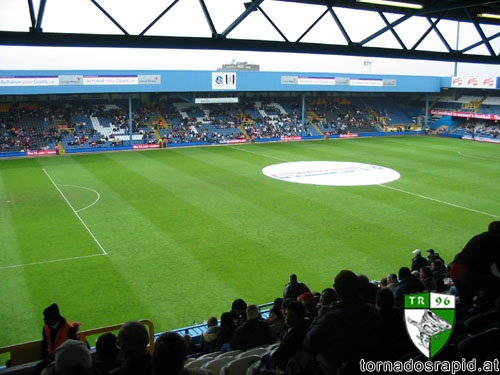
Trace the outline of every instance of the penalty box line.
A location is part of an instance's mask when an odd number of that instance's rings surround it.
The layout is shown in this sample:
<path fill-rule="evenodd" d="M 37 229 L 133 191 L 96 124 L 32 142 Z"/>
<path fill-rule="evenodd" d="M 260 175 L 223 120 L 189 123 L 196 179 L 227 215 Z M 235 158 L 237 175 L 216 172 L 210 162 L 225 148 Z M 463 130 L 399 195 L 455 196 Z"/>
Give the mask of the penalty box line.
<path fill-rule="evenodd" d="M 98 246 L 100 249 L 102 253 L 102 255 L 106 255 L 108 254 L 94 235 L 83 220 L 78 213 L 71 204 L 64 194 L 57 185 L 49 174 L 45 169 L 46 168 L 42 168 L 42 169 L 54 186 L 68 205 L 76 216 L 87 231 Z"/>

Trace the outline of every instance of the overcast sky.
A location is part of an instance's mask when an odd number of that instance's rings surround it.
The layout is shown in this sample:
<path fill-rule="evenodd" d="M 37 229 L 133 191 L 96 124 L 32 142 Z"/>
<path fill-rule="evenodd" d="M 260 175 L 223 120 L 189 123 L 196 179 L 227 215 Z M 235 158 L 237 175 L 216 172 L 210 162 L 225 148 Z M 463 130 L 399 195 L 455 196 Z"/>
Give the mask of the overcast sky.
<path fill-rule="evenodd" d="M 229 51 L 79 48 L 45 47 L 14 47 L 0 46 L 0 70 L 19 69 L 142 69 L 165 70 L 171 69 L 214 70 L 233 59 L 259 64 L 264 71 L 292 71 L 422 75 L 453 76 L 454 63 L 322 55 Z M 120 30 L 89 0 L 47 0 L 42 27 L 45 32 L 122 34 Z M 198 0 L 181 0 L 145 35 L 189 36 L 210 37 L 211 33 L 204 16 Z M 129 34 L 139 34 L 174 0 L 98 0 L 99 4 L 115 18 Z M 261 6 L 290 41 L 296 40 L 324 11 L 326 7 L 266 0 Z M 380 17 L 374 13 L 335 8 L 337 14 L 353 41 L 360 41 L 385 25 Z M 19 0 L 0 0 L 0 29 L 6 31 L 28 31 L 31 24 L 28 9 L 28 2 Z M 283 39 L 260 12 L 254 12 L 227 36 L 233 38 L 277 40 Z M 218 33 L 225 30 L 245 9 L 243 0 L 205 0 Z M 307 42 L 346 44 L 331 15 L 327 14 L 302 41 Z M 411 47 L 429 26 L 425 19 L 412 18 L 396 28 L 405 45 Z M 499 65 L 469 64 L 459 63 L 457 74 L 482 76 L 491 75 L 500 76 Z M 459 46 L 464 47 L 481 39 L 472 25 L 460 23 Z M 440 21 L 438 27 L 451 46 L 455 47 L 457 36 L 457 23 L 449 21 Z M 374 47 L 399 47 L 398 43 L 389 31 L 367 44 Z M 422 50 L 447 51 L 433 30 L 422 44 Z M 488 36 L 500 31 L 500 26 L 484 26 L 484 32 Z M 496 54 L 500 52 L 500 37 L 491 42 Z M 388 20 L 393 21 L 400 16 L 386 13 Z M 473 52 L 486 52 L 485 48 L 481 47 Z M 40 0 L 33 0 L 37 10 Z"/>

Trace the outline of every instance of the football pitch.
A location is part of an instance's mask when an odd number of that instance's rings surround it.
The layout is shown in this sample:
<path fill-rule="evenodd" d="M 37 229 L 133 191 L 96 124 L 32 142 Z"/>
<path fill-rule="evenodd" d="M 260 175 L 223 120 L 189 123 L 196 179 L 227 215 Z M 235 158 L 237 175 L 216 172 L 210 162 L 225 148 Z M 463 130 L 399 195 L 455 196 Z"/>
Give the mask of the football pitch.
<path fill-rule="evenodd" d="M 84 330 L 120 323 L 133 319 L 151 319 L 157 332 L 203 322 L 207 317 L 228 311 L 233 300 L 239 297 L 256 304 L 267 303 L 280 296 L 290 273 L 295 273 L 315 291 L 330 287 L 338 270 L 347 269 L 378 279 L 411 264 L 412 250 L 434 248 L 448 263 L 472 235 L 485 231 L 489 222 L 500 219 L 500 145 L 435 137 L 418 136 L 414 137 L 388 137 L 157 150 L 153 151 L 104 153 L 29 159 L 0 160 L 0 301 L 0 347 L 41 338 L 43 308 L 54 302 L 59 304 L 62 314 L 71 322 L 80 321 Z M 269 165 L 296 161 L 341 161 L 371 164 L 390 168 L 400 173 L 400 179 L 381 185 L 357 186 L 324 186 L 293 183 L 263 176 L 262 169 Z"/>

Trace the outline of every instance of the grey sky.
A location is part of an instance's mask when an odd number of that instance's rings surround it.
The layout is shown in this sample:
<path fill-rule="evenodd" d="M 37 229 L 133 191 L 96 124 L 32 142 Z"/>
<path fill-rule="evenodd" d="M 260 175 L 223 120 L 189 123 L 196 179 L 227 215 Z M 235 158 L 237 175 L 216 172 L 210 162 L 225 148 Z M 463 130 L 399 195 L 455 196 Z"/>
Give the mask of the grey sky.
<path fill-rule="evenodd" d="M 44 47 L 14 47 L 0 46 L 0 69 L 153 69 L 157 70 L 180 69 L 213 70 L 232 59 L 260 64 L 261 70 L 390 74 L 429 75 L 448 76 L 453 74 L 454 63 L 339 56 L 229 51 L 78 48 Z M 47 32 L 100 33 L 121 34 L 120 30 L 111 22 L 88 0 L 48 0 L 43 21 L 43 30 Z M 180 0 L 146 35 L 154 35 L 210 37 L 210 32 L 198 0 Z M 173 0 L 97 0 L 130 34 L 138 34 L 170 4 Z M 326 8 L 322 6 L 266 1 L 261 6 L 290 40 L 296 40 Z M 379 29 L 383 22 L 377 15 L 346 9 L 337 9 L 336 12 L 354 41 L 359 41 Z M 0 0 L 0 30 L 27 31 L 30 25 L 27 1 L 13 0 Z M 246 38 L 270 40 L 283 40 L 260 12 L 254 12 L 229 34 L 230 38 Z M 205 0 L 218 32 L 222 32 L 244 9 L 243 0 Z M 346 44 L 332 17 L 324 17 L 312 31 L 304 38 L 305 42 Z M 429 25 L 425 19 L 413 19 L 396 27 L 404 43 L 411 46 L 421 34 L 413 31 L 426 29 Z M 499 65 L 469 64 L 460 63 L 458 73 L 462 75 L 500 75 Z M 442 21 L 438 24 L 440 30 L 450 44 L 455 45 L 457 29 L 456 22 Z M 478 41 L 479 37 L 471 25 L 461 23 L 460 44 L 465 45 Z M 390 32 L 386 32 L 368 45 L 373 46 L 398 47 L 397 42 Z M 438 51 L 446 51 L 435 33 L 431 32 L 421 47 Z M 484 29 L 487 36 L 500 31 L 500 27 L 486 25 Z M 496 52 L 500 52 L 500 42 L 497 38 L 492 44 Z M 400 16 L 392 14 L 386 14 L 390 22 Z M 41 0 L 33 0 L 36 8 Z M 365 64 L 366 59 L 372 62 Z"/>

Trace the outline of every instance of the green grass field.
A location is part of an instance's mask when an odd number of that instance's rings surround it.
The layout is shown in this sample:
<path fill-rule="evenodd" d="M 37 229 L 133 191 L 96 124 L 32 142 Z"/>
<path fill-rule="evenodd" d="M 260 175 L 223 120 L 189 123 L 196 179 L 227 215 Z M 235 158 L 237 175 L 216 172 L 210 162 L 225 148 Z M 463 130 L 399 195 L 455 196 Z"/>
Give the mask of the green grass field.
<path fill-rule="evenodd" d="M 413 248 L 434 248 L 449 262 L 471 236 L 485 230 L 489 222 L 500 219 L 500 145 L 422 136 L 282 143 L 79 155 L 29 159 L 0 160 L 0 239 L 2 246 L 0 262 L 0 347 L 41 338 L 42 309 L 56 301 L 69 321 L 81 321 L 83 330 L 119 323 L 132 319 L 152 319 L 158 332 L 202 322 L 209 316 L 227 311 L 235 298 L 243 298 L 249 303 L 266 303 L 281 295 L 290 273 L 294 272 L 314 290 L 330 287 L 337 272 L 347 268 L 376 280 L 411 262 Z M 298 184 L 271 179 L 261 173 L 263 167 L 281 162 L 312 160 L 349 161 L 374 164 L 394 169 L 402 175 L 400 179 L 382 186 L 335 187 Z"/>

